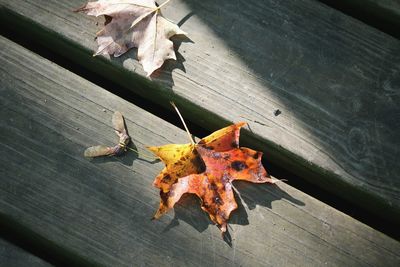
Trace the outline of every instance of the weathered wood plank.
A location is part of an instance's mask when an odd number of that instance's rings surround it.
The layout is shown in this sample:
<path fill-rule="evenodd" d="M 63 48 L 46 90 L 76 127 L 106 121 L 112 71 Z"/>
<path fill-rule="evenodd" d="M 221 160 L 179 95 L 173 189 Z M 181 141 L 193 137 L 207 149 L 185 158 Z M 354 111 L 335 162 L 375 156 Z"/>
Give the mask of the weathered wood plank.
<path fill-rule="evenodd" d="M 84 158 L 82 154 L 85 147 L 99 143 L 112 144 L 117 139 L 110 124 L 112 111 L 119 109 L 125 116 L 128 129 L 140 154 L 144 153 L 143 148 L 144 144 L 159 145 L 172 142 L 186 142 L 187 136 L 183 131 L 173 126 L 13 43 L 4 38 L 0 38 L 2 64 L 0 64 L 0 168 L 1 172 L 0 195 L 0 213 L 4 214 L 60 247 L 85 259 L 109 266 L 153 265 L 194 266 L 222 266 L 226 265 L 267 266 L 288 265 L 395 266 L 400 262 L 400 243 L 347 216 L 283 183 L 278 186 L 236 183 L 242 199 L 239 211 L 234 214 L 230 221 L 230 232 L 233 240 L 231 248 L 222 240 L 218 228 L 211 226 L 207 216 L 200 211 L 199 203 L 192 198 L 186 198 L 176 207 L 174 212 L 157 221 L 149 221 L 158 205 L 158 193 L 151 185 L 153 178 L 162 168 L 162 163 L 154 163 L 138 158 L 131 152 L 120 158 L 105 158 L 91 161 Z"/>
<path fill-rule="evenodd" d="M 400 109 L 398 105 L 400 65 L 400 41 L 394 39 L 319 3 L 308 0 L 284 2 L 270 1 L 173 1 L 164 9 L 164 14 L 175 21 L 184 20 L 182 28 L 188 32 L 193 43 L 183 41 L 180 45 L 177 63 L 168 62 L 155 83 L 145 82 L 143 70 L 136 61 L 128 57 L 134 57 L 134 50 L 125 56 L 107 62 L 101 59 L 90 59 L 90 53 L 96 48 L 94 19 L 84 15 L 71 13 L 72 9 L 82 4 L 82 0 L 62 1 L 1 1 L 4 25 L 13 25 L 13 31 L 30 32 L 42 39 L 42 44 L 90 68 L 138 94 L 164 105 L 171 99 L 180 103 L 187 119 L 197 122 L 210 130 L 215 130 L 230 121 L 249 120 L 251 131 L 243 134 L 245 141 L 266 152 L 272 162 L 284 165 L 313 182 L 357 204 L 393 221 L 400 222 L 399 135 Z M 276 108 L 283 112 L 278 116 L 273 115 Z M 121 69 L 133 70 L 135 74 L 127 73 Z"/>
<path fill-rule="evenodd" d="M 382 13 L 386 15 L 389 14 L 390 17 L 388 18 L 390 21 L 399 23 L 400 17 L 400 2 L 396 0 L 369 0 L 367 1 L 369 9 L 376 8 L 378 9 L 378 11 L 383 11 Z M 362 1 L 361 3 L 359 0 L 353 0 L 350 2 L 354 2 L 354 5 L 361 6 Z M 377 12 L 377 10 L 373 11 Z"/>
<path fill-rule="evenodd" d="M 330 6 L 340 10 L 346 13 L 356 17 L 364 22 L 390 34 L 396 38 L 400 38 L 400 34 L 398 30 L 400 26 L 400 1 L 396 0 L 348 0 L 344 1 L 328 0 L 319 0 L 322 2 Z"/>
<path fill-rule="evenodd" d="M 0 265 L 10 267 L 23 267 L 27 266 L 38 267 L 48 267 L 52 265 L 33 255 L 25 251 L 11 243 L 1 238 L 0 239 Z"/>

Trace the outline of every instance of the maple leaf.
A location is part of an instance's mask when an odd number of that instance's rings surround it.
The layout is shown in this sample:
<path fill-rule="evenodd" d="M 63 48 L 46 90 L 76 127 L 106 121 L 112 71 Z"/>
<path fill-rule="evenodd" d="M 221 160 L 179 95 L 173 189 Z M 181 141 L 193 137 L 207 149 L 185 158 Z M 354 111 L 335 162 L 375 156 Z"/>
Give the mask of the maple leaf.
<path fill-rule="evenodd" d="M 204 168 L 204 164 L 195 149 L 196 145 L 192 144 L 170 144 L 162 146 L 152 146 L 147 148 L 156 155 L 164 162 L 166 166 L 156 178 L 153 184 L 155 187 L 159 188 L 164 192 L 168 192 L 171 185 L 175 183 L 178 178 L 195 173 L 200 173 Z M 239 129 L 246 124 L 242 122 L 221 129 L 206 137 L 200 140 L 198 144 L 200 145 L 204 145 L 217 151 L 226 151 L 239 146 Z"/>
<path fill-rule="evenodd" d="M 211 220 L 219 226 L 222 232 L 226 232 L 226 226 L 231 212 L 237 208 L 237 204 L 232 191 L 232 182 L 235 180 L 243 180 L 255 183 L 274 183 L 274 180 L 270 178 L 261 163 L 262 153 L 248 148 L 239 148 L 239 140 L 240 128 L 246 123 L 239 123 L 219 130 L 207 137 L 202 139 L 197 145 L 190 144 L 182 145 L 169 145 L 158 147 L 150 147 L 151 152 L 152 151 L 167 165 L 155 179 L 154 185 L 159 188 L 161 197 L 160 206 L 154 217 L 158 218 L 171 209 L 184 193 L 192 193 L 197 195 L 202 201 L 202 209 L 208 213 Z"/>
<path fill-rule="evenodd" d="M 99 16 L 104 15 L 106 18 L 105 27 L 96 34 L 97 36 L 98 49 L 95 55 L 104 54 L 113 55 L 117 57 L 125 53 L 131 48 L 138 48 L 137 56 L 145 71 L 149 77 L 156 69 L 161 67 L 165 60 L 170 59 L 176 60 L 176 56 L 173 47 L 173 43 L 169 38 L 177 34 L 187 34 L 175 24 L 167 20 L 161 15 L 160 8 L 166 4 L 168 0 L 158 7 L 154 0 L 100 0 L 95 2 L 90 2 L 74 11 L 80 11 L 93 16 Z"/>

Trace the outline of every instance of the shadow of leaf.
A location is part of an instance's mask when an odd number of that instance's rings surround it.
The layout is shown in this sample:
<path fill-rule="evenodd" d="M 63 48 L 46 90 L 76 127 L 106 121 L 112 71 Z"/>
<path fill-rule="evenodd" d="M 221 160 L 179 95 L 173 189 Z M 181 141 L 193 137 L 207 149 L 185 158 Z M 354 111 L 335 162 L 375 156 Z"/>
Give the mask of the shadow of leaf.
<path fill-rule="evenodd" d="M 229 225 L 249 225 L 248 215 L 244 203 L 251 210 L 260 205 L 265 207 L 272 208 L 271 204 L 273 201 L 285 199 L 296 205 L 305 206 L 304 202 L 297 199 L 288 194 L 277 185 L 265 184 L 254 184 L 241 181 L 236 181 L 234 184 L 239 193 L 234 192 L 236 201 L 238 205 L 237 209 L 233 211 L 228 222 L 228 230 L 222 236 L 223 240 L 231 247 L 233 242 L 229 230 Z M 208 225 L 215 225 L 209 218 L 208 214 L 200 208 L 201 202 L 199 198 L 192 194 L 184 194 L 180 200 L 176 204 L 174 208 L 174 217 L 167 227 L 162 232 L 166 232 L 179 225 L 181 221 L 182 221 L 190 225 L 200 233 L 207 229 Z"/>
<path fill-rule="evenodd" d="M 174 44 L 174 49 L 176 56 L 176 60 L 166 60 L 162 66 L 158 69 L 149 77 L 155 79 L 161 83 L 171 89 L 174 84 L 172 77 L 172 73 L 175 69 L 179 69 L 183 72 L 187 72 L 184 65 L 185 59 L 182 54 L 178 51 L 182 43 L 194 43 L 190 38 L 184 35 L 176 35 L 170 38 Z M 185 51 L 182 52 L 185 53 Z"/>
<path fill-rule="evenodd" d="M 254 209 L 258 205 L 260 205 L 271 209 L 272 207 L 271 203 L 274 201 L 285 199 L 296 205 L 304 207 L 305 203 L 293 197 L 280 188 L 277 184 L 254 184 L 246 182 L 240 181 L 236 181 L 234 184 L 237 189 L 240 193 L 242 200 L 246 203 L 250 210 Z"/>
<path fill-rule="evenodd" d="M 179 201 L 175 204 L 174 209 L 174 217 L 170 224 L 165 228 L 163 232 L 165 232 L 180 224 L 179 221 L 183 221 L 195 228 L 198 232 L 202 232 L 207 229 L 208 225 L 213 223 L 209 220 L 208 216 L 200 207 L 201 204 L 199 199 L 195 195 L 191 194 L 184 194 Z"/>
<path fill-rule="evenodd" d="M 209 215 L 201 209 L 201 202 L 199 198 L 192 194 L 184 194 L 178 202 L 174 207 L 175 214 L 173 219 L 163 232 L 166 232 L 174 227 L 179 225 L 179 221 L 183 221 L 188 224 L 195 228 L 198 232 L 202 232 L 207 229 L 208 225 L 214 225 L 214 223 L 209 219 Z M 238 207 L 235 211 L 233 211 L 229 220 L 228 224 L 249 225 L 248 216 L 246 210 L 243 205 L 238 196 L 236 196 Z"/>
<path fill-rule="evenodd" d="M 183 24 L 192 17 L 192 16 L 196 13 L 192 11 L 190 12 L 177 23 L 178 26 L 181 27 L 182 27 Z"/>

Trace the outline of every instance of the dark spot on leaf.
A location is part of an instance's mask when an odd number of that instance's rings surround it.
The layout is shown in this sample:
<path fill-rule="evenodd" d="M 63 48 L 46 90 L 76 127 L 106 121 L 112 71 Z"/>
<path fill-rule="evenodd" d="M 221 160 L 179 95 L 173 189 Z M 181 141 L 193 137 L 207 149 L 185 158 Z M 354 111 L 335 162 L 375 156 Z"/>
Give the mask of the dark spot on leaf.
<path fill-rule="evenodd" d="M 259 152 L 256 152 L 253 156 L 254 159 L 258 159 L 259 155 Z"/>
<path fill-rule="evenodd" d="M 167 183 L 168 182 L 172 180 L 170 179 L 172 179 L 170 175 L 167 174 L 167 175 L 162 178 L 162 181 Z"/>
<path fill-rule="evenodd" d="M 168 200 L 169 194 L 169 192 L 166 193 L 161 190 L 160 193 L 160 197 L 162 202 L 166 205 Z"/>
<path fill-rule="evenodd" d="M 196 167 L 197 171 L 197 173 L 199 173 L 204 172 L 206 167 L 203 161 L 199 156 L 196 156 L 190 160 L 192 165 Z"/>
<path fill-rule="evenodd" d="M 277 108 L 274 112 L 274 115 L 277 116 L 281 114 L 282 112 L 278 109 Z"/>
<path fill-rule="evenodd" d="M 214 183 L 210 183 L 208 186 L 209 189 L 212 190 L 217 190 L 218 188 L 218 186 L 213 182 Z"/>
<path fill-rule="evenodd" d="M 231 163 L 231 167 L 235 170 L 237 171 L 241 171 L 249 167 L 244 163 L 246 162 L 240 161 L 235 161 Z"/>
<path fill-rule="evenodd" d="M 234 148 L 240 147 L 239 146 L 238 142 L 234 141 L 231 143 L 231 146 Z"/>

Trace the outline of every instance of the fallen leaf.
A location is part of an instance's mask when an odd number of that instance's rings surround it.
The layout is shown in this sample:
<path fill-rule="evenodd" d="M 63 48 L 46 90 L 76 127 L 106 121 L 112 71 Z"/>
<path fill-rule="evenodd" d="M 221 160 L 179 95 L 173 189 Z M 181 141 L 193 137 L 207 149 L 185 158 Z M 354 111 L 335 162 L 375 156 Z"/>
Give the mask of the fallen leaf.
<path fill-rule="evenodd" d="M 163 161 L 166 166 L 156 178 L 153 184 L 155 187 L 159 188 L 164 192 L 168 192 L 171 185 L 175 183 L 178 178 L 195 173 L 200 173 L 204 168 L 204 164 L 195 149 L 196 146 L 192 144 L 170 144 L 162 146 L 153 146 L 147 148 L 151 151 Z M 221 129 L 204 138 L 199 141 L 198 145 L 206 145 L 207 147 L 216 151 L 226 151 L 239 146 L 239 129 L 246 124 L 242 122 Z"/>
<path fill-rule="evenodd" d="M 161 67 L 165 60 L 170 59 L 176 60 L 176 56 L 173 47 L 173 43 L 169 38 L 177 34 L 186 34 L 175 24 L 164 18 L 161 14 L 160 8 L 169 1 L 165 1 L 159 8 L 154 0 L 101 0 L 94 2 L 90 2 L 75 11 L 98 17 L 102 15 L 106 17 L 105 27 L 97 33 L 97 42 L 99 47 L 95 55 L 104 54 L 113 55 L 117 57 L 125 53 L 131 48 L 138 48 L 137 57 L 149 77 L 156 69 Z"/>
<path fill-rule="evenodd" d="M 239 142 L 240 128 L 246 123 L 239 123 L 219 130 L 207 137 L 202 139 L 198 144 L 194 145 L 190 144 L 180 145 L 169 145 L 158 147 L 150 147 L 150 150 L 158 156 L 167 165 L 156 178 L 154 185 L 161 189 L 160 192 L 161 199 L 159 208 L 154 217 L 156 219 L 164 214 L 171 209 L 184 193 L 192 193 L 197 195 L 202 201 L 202 209 L 208 213 L 212 221 L 218 225 L 222 232 L 226 231 L 227 222 L 232 211 L 236 209 L 237 205 L 232 190 L 232 182 L 235 180 L 243 180 L 255 183 L 274 183 L 274 180 L 270 178 L 261 163 L 262 153 L 248 148 L 239 148 Z"/>

